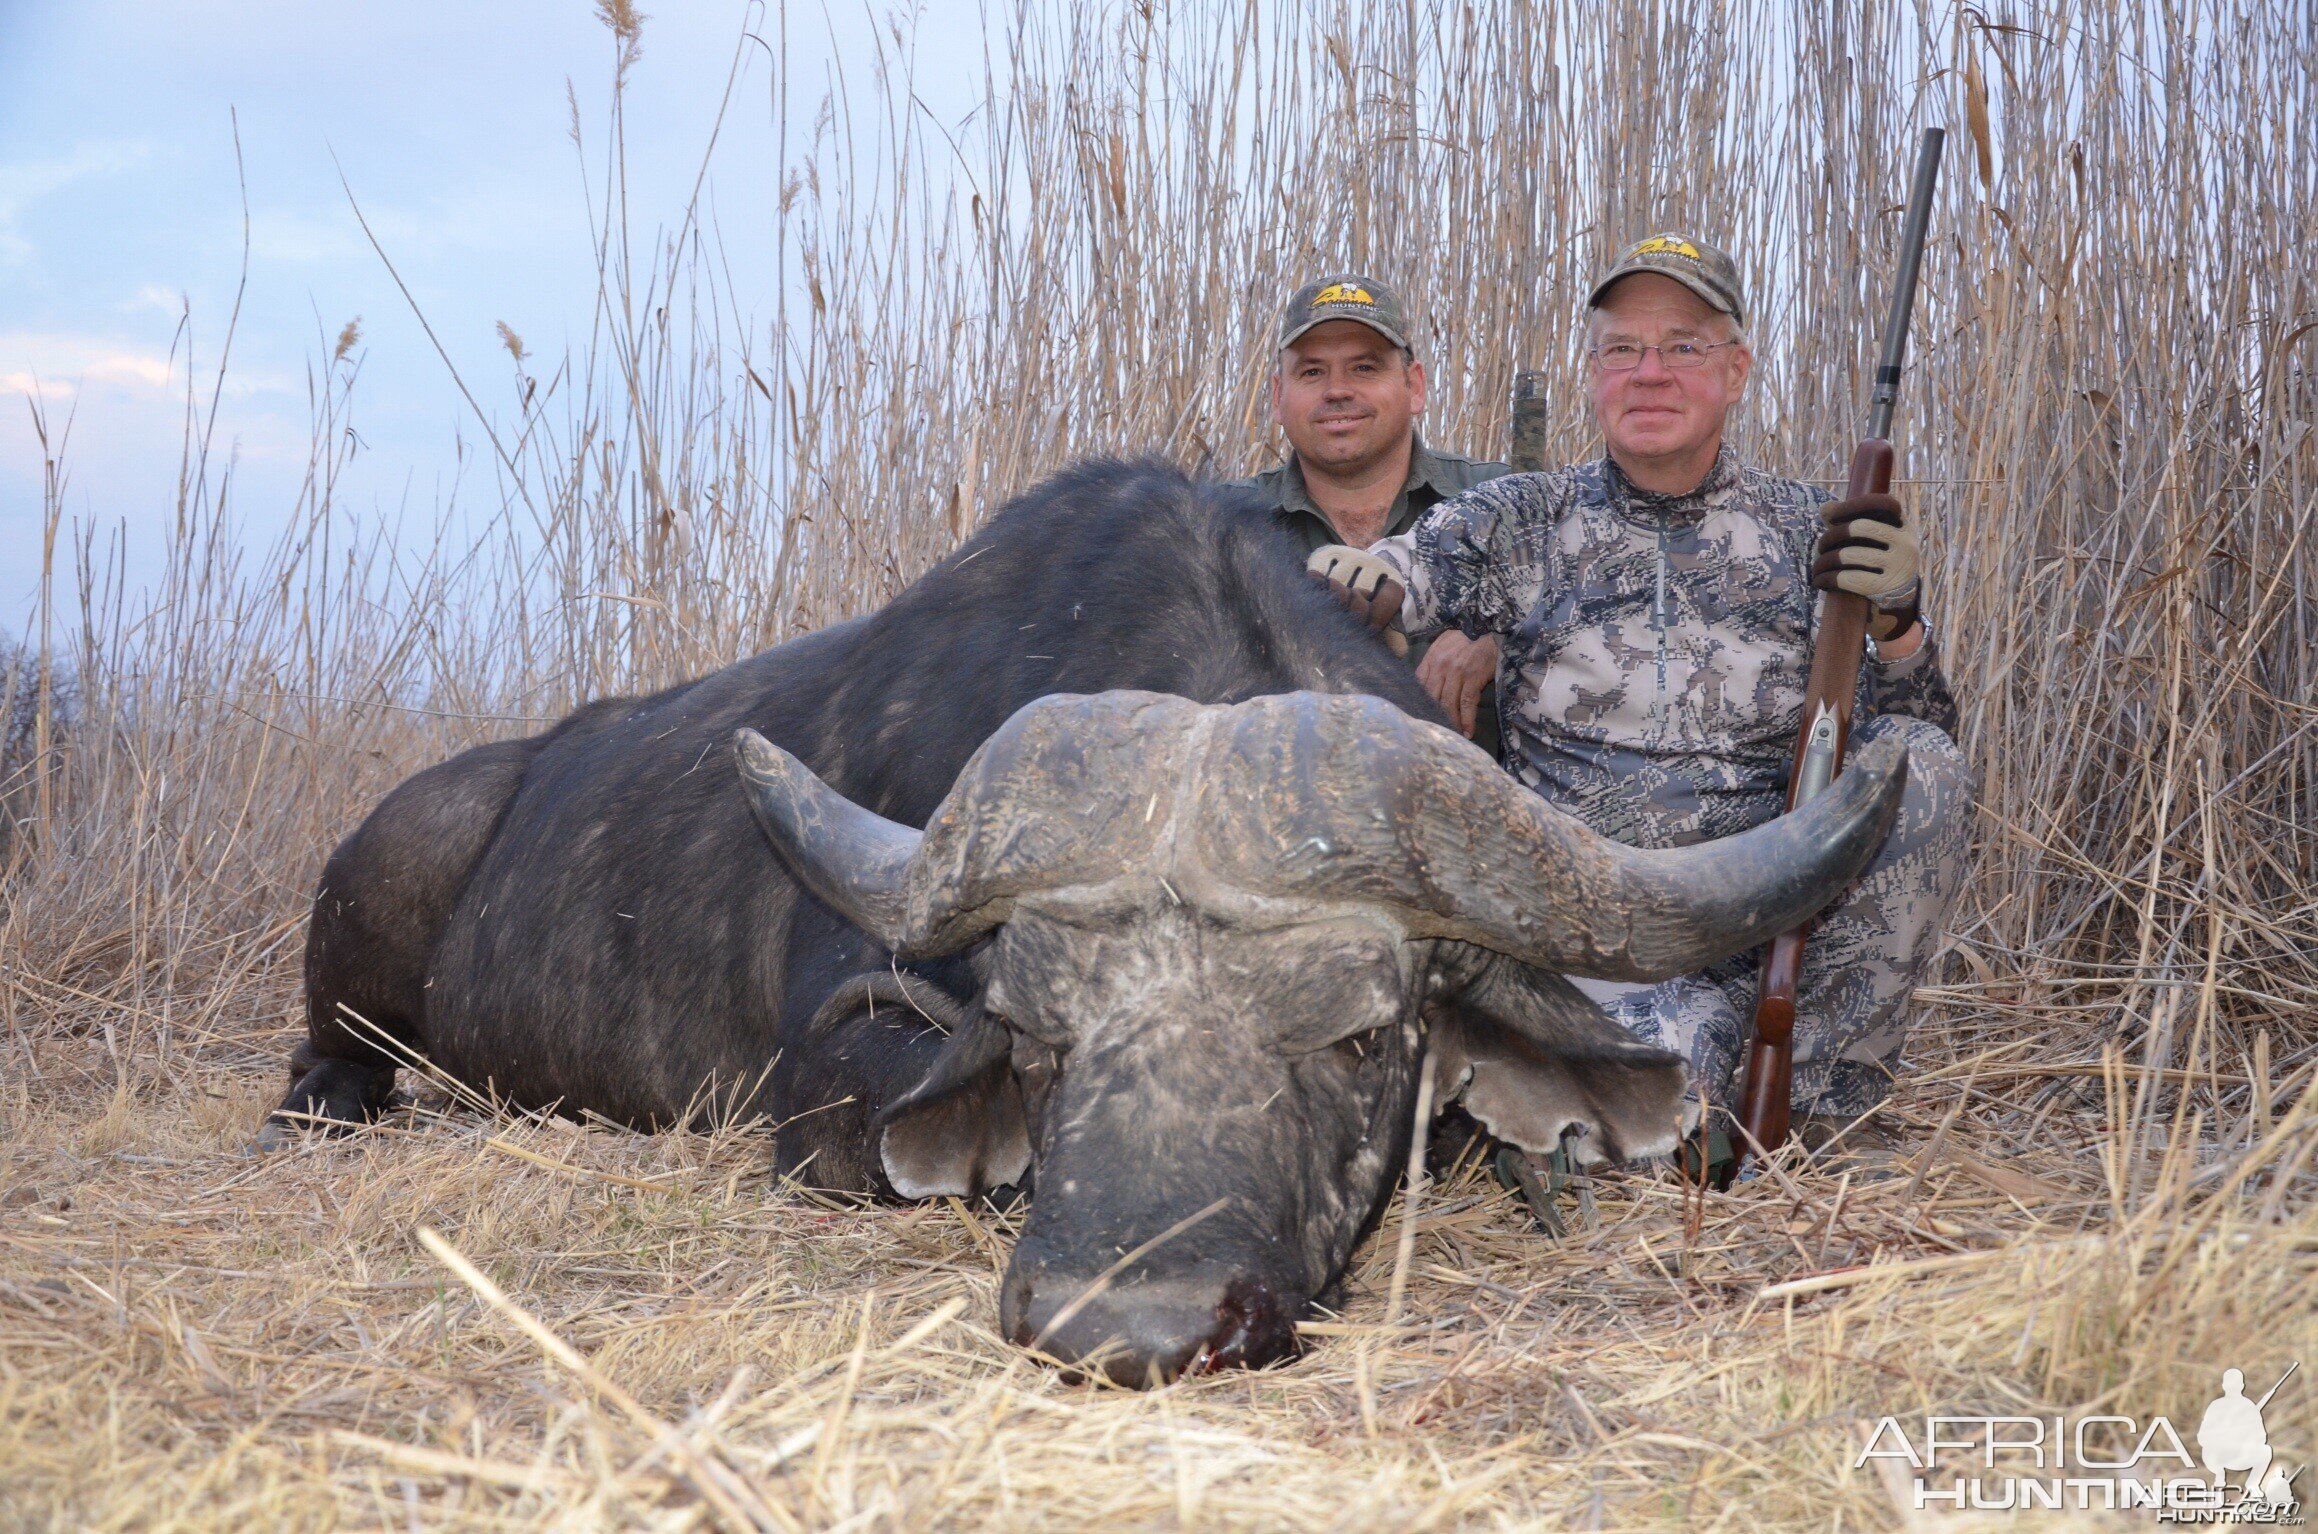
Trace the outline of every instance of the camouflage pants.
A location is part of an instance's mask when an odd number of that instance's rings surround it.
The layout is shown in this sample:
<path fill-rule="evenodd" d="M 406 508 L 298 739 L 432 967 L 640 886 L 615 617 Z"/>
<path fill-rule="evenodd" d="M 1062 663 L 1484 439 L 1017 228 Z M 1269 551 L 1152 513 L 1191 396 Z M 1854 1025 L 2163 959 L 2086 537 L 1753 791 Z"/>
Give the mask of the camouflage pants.
<path fill-rule="evenodd" d="M 1857 1116 L 1886 1098 L 1900 1061 L 1916 979 L 1940 942 L 1943 923 L 1961 883 L 1976 790 L 1972 771 L 1955 743 L 1939 728 L 1907 716 L 1882 715 L 1864 724 L 1856 744 L 1897 735 L 1909 750 L 1909 776 L 1898 821 L 1879 856 L 1812 929 L 1798 995 L 1795 1031 L 1794 1100 L 1796 1113 Z M 1757 998 L 1761 948 L 1692 975 L 1646 987 L 1579 982 L 1611 1016 L 1640 1038 L 1681 1053 L 1689 1062 L 1693 1094 L 1722 1107 L 1734 1105 L 1742 1085 L 1736 1078 Z"/>

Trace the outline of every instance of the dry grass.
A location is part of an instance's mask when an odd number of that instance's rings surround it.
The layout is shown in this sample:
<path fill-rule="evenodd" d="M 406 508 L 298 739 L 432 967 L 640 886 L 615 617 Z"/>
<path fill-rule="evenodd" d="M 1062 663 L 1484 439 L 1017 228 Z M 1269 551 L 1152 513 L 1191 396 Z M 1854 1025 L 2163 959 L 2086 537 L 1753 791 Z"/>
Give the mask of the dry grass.
<path fill-rule="evenodd" d="M 2270 1420 L 2288 1464 L 2318 1454 L 2307 1381 L 2318 1362 L 2318 1012 L 2314 883 L 2318 299 L 2299 254 L 2318 246 L 2318 55 L 2287 8 L 2226 3 L 1964 11 L 1735 5 L 1258 7 L 1186 3 L 1026 16 L 958 150 L 911 105 L 907 48 L 865 62 L 810 145 L 783 145 L 779 312 L 746 318 L 698 218 L 634 253 L 613 112 L 596 201 L 604 284 L 590 348 L 554 364 L 507 335 L 506 407 L 479 411 L 490 506 L 399 543 L 337 504 L 361 335 L 350 323 L 316 374 L 313 472 L 281 544 L 244 546 L 210 380 L 189 391 L 186 462 L 165 589 L 120 593 L 97 545 L 56 544 L 59 602 L 5 680 L 33 712 L 0 797 L 18 828 L 0 858 L 0 1523 L 44 1527 L 1085 1525 L 1894 1527 L 1907 1521 L 1875 1475 L 1851 1470 L 1861 1420 L 1942 1409 L 2197 1414 L 2224 1363 L 2261 1380 L 2304 1360 Z M 362 1137 L 260 1162 L 242 1157 L 292 1038 L 302 908 L 320 857 L 368 803 L 411 768 L 604 692 L 661 684 L 883 600 L 1017 487 L 1074 454 L 1131 446 L 1237 471 L 1263 456 L 1264 327 L 1291 276 L 1349 259 L 1401 277 L 1437 367 L 1436 438 L 1466 448 L 1501 443 L 1515 368 L 1571 369 L 1581 285 L 1609 248 L 1655 224 L 1699 217 L 1753 255 L 1763 355 L 1746 447 L 1774 468 L 1825 478 L 1845 460 L 1913 129 L 1956 124 L 1900 443 L 1936 559 L 1932 597 L 1987 787 L 1978 866 L 1895 1113 L 1913 1159 L 1883 1184 L 1796 1171 L 1703 1199 L 1641 1173 L 1600 1185 L 1594 1227 L 1556 1245 L 1470 1175 L 1426 1197 L 1391 1328 L 1392 1238 L 1363 1251 L 1345 1310 L 1296 1367 L 1131 1396 L 1061 1384 L 991 1334 L 1006 1222 L 961 1208 L 835 1209 L 773 1182 L 745 1134 L 636 1136 L 490 1118 L 436 1099 Z M 606 3 L 619 72 L 650 67 L 647 18 Z M 1779 1299 L 1767 1286 L 1874 1261 L 1890 1272 Z M 1575 387 L 1553 398 L 1560 450 L 1590 450 Z M 505 1293 L 493 1302 L 420 1239 L 426 1229 Z"/>
<path fill-rule="evenodd" d="M 1964 1089 L 1970 1066 L 1918 1083 L 1901 1104 L 1922 1172 L 1873 1183 L 1809 1173 L 1695 1201 L 1676 1180 L 1634 1175 L 1601 1182 L 1593 1227 L 1549 1243 L 1487 1178 L 1452 1176 L 1423 1206 L 1400 1326 L 1383 1327 L 1395 1245 L 1389 1235 L 1363 1253 L 1342 1319 L 1315 1326 L 1310 1356 L 1292 1367 L 1134 1394 L 1064 1385 L 994 1333 L 1007 1222 L 954 1204 L 900 1210 L 835 1207 L 770 1181 L 762 1146 L 739 1134 L 650 1137 L 424 1108 L 362 1137 L 259 1162 L 242 1154 L 273 1085 L 279 1028 L 218 1041 L 133 1098 L 108 1098 L 113 1073 L 92 1040 L 42 1045 L 34 1090 L 10 1089 L 7 1188 L 0 1228 L 0 1517 L 29 1526 L 715 1526 L 714 1487 L 729 1486 L 743 1526 L 1340 1526 L 1891 1527 L 1900 1519 L 1882 1481 L 1852 1468 L 1862 1422 L 1932 1410 L 2166 1412 L 2193 1422 L 2224 1360 L 2263 1380 L 2318 1346 L 2318 1217 L 2292 1189 L 2318 1154 L 2318 1097 L 2301 1094 L 2277 1123 L 2197 1134 L 2142 1169 L 2150 1194 L 2126 1214 L 2099 1152 L 2114 1141 L 2091 1106 L 2048 1114 L 2034 1148 L 2016 1143 L 2028 1080 Z M 420 1244 L 432 1228 L 636 1409 L 561 1366 Z M 1878 1276 L 1793 1300 L 1761 1298 L 1768 1283 L 1883 1262 Z M 2273 1441 L 2297 1464 L 2313 1448 L 2306 1408 L 2273 1409 Z"/>

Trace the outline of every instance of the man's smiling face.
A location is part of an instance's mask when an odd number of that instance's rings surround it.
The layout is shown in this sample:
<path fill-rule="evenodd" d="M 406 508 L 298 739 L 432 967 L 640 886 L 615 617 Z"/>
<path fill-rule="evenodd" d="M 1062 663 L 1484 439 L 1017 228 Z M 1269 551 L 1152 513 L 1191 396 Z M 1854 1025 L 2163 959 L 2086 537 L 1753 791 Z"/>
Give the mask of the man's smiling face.
<path fill-rule="evenodd" d="M 1730 409 L 1742 396 L 1752 359 L 1744 345 L 1730 345 L 1736 332 L 1732 321 L 1683 284 L 1649 272 L 1618 280 L 1592 314 L 1591 346 L 1629 345 L 1647 348 L 1639 365 L 1628 371 L 1593 370 L 1596 417 L 1614 458 L 1631 473 L 1636 466 L 1673 466 L 1695 460 L 1700 478 L 1710 466 Z M 1684 343 L 1710 348 L 1703 366 L 1692 369 L 1668 368 L 1662 348 Z"/>
<path fill-rule="evenodd" d="M 1304 333 L 1282 350 L 1272 387 L 1275 415 L 1301 460 L 1338 473 L 1355 473 L 1381 462 L 1407 440 L 1425 405 L 1425 370 L 1377 331 L 1354 320 L 1330 320 Z"/>

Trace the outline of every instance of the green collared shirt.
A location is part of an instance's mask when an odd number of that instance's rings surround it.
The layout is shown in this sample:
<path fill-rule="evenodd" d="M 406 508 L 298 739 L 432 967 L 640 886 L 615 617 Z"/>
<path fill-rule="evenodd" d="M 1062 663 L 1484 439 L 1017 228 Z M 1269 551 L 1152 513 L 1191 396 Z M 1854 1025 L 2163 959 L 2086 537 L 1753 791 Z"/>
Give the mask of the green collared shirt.
<path fill-rule="evenodd" d="M 1505 463 L 1481 461 L 1429 449 L 1420 438 L 1415 439 L 1408 478 L 1393 503 L 1383 536 L 1394 537 L 1409 532 L 1433 506 L 1471 487 L 1512 472 Z M 1235 483 L 1260 495 L 1308 553 L 1346 541 L 1310 497 L 1299 459 L 1292 451 L 1281 465 Z M 1503 755 L 1494 684 L 1482 696 L 1474 740 L 1495 758 Z M 1430 647 L 1430 639 L 1413 643 L 1408 658 L 1413 669 Z"/>
<path fill-rule="evenodd" d="M 1395 499 L 1383 536 L 1397 536 L 1411 530 L 1419 519 L 1436 504 L 1475 485 L 1510 473 L 1508 464 L 1475 460 L 1429 449 L 1420 438 L 1415 441 L 1408 479 Z M 1240 487 L 1253 490 L 1272 506 L 1308 553 L 1345 541 L 1310 497 L 1299 459 L 1291 452 L 1281 465 L 1237 482 Z"/>

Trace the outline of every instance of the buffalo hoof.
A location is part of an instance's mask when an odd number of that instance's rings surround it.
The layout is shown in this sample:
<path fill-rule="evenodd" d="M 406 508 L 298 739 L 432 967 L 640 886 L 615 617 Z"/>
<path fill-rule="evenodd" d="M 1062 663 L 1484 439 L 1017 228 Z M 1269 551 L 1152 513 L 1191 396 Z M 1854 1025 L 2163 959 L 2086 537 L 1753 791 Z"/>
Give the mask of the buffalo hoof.
<path fill-rule="evenodd" d="M 260 1153 L 276 1151 L 292 1142 L 300 1129 L 313 1128 L 330 1135 L 348 1134 L 370 1122 L 391 1089 L 392 1073 L 346 1061 L 326 1061 L 301 1076 L 266 1121 L 254 1146 Z"/>

